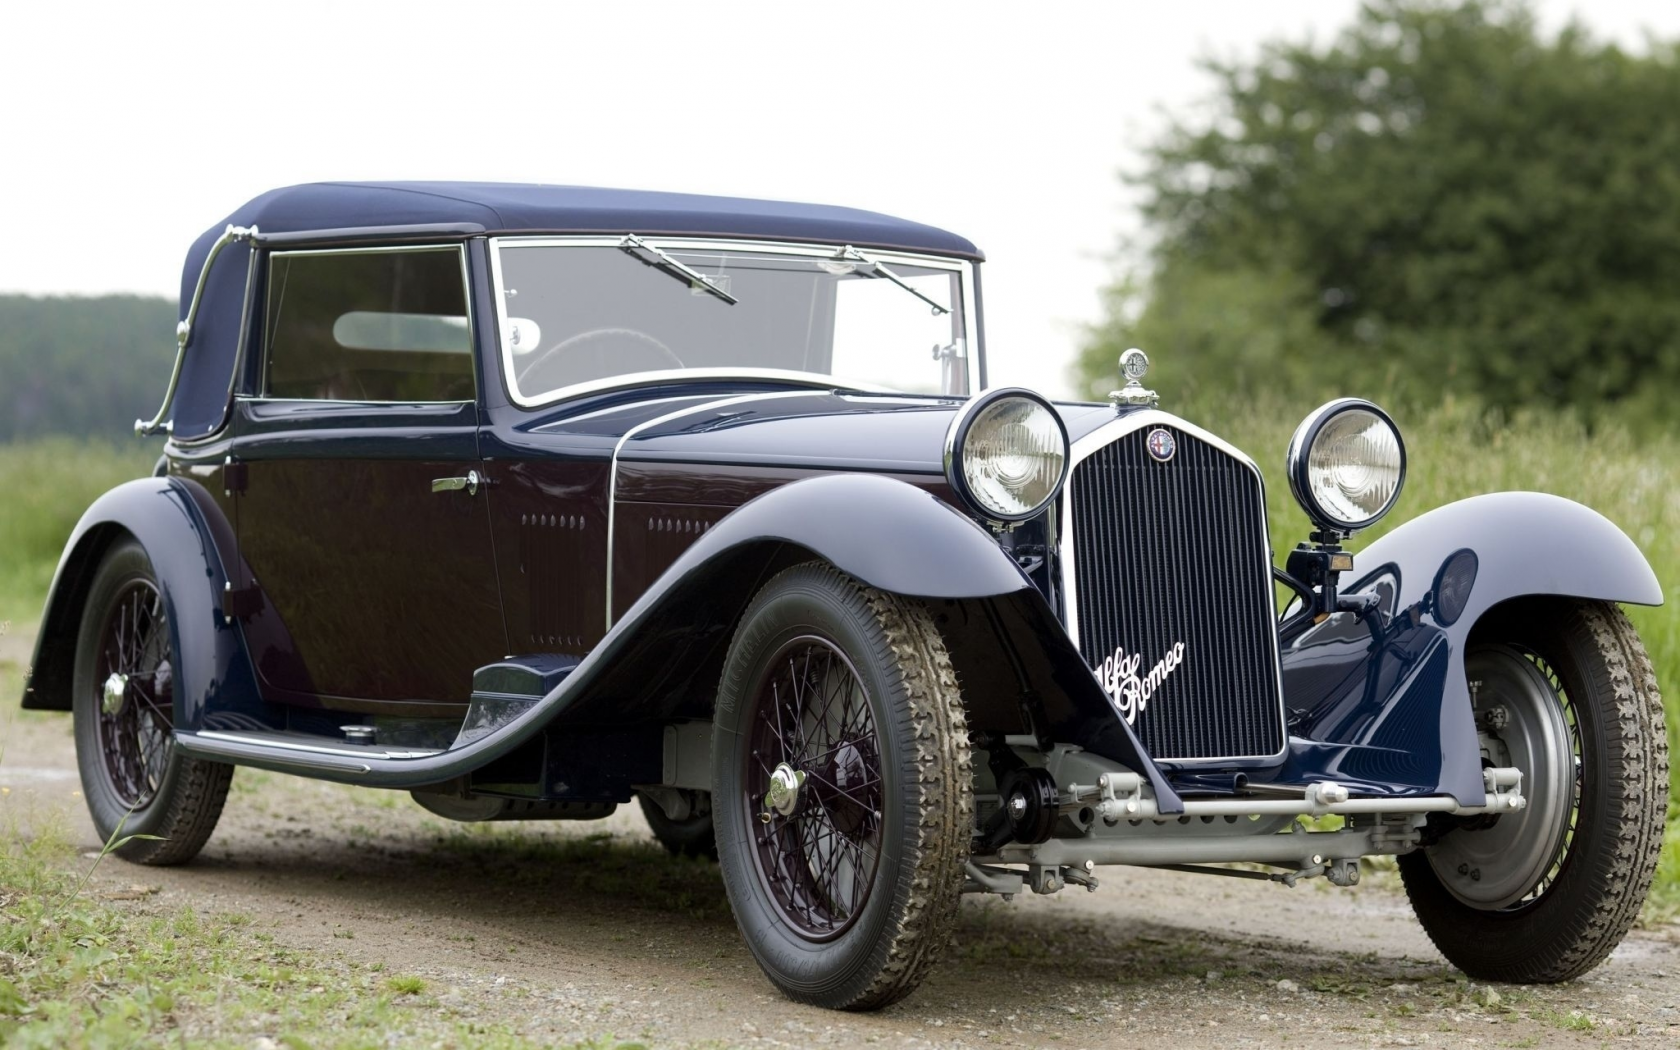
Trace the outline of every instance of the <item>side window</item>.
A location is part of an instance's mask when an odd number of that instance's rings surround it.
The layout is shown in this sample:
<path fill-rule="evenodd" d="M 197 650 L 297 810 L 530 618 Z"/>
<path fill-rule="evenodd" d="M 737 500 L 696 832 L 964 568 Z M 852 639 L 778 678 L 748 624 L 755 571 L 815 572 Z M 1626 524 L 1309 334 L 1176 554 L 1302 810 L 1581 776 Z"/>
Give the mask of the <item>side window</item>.
<path fill-rule="evenodd" d="M 471 332 L 468 318 L 462 254 L 457 248 L 405 250 L 275 253 L 269 261 L 262 393 L 270 398 L 405 402 L 471 401 L 475 392 Z"/>

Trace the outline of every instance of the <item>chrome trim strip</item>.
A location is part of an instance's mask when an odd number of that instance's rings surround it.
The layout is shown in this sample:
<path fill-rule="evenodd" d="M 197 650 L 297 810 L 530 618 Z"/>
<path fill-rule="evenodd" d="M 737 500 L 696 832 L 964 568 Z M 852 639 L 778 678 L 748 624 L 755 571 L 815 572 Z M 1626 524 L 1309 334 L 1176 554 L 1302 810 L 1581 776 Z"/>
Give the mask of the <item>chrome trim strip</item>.
<path fill-rule="evenodd" d="M 1126 412 L 1073 442 L 1066 476 L 1070 481 L 1079 463 L 1124 436 L 1153 425 L 1171 426 L 1228 454 L 1252 472 L 1261 487 L 1261 549 L 1271 552 L 1271 542 L 1267 529 L 1265 477 L 1251 456 L 1222 438 L 1169 413 L 1152 408 Z M 1065 608 L 1065 628 L 1075 648 L 1079 651 L 1078 596 L 1075 580 L 1076 555 L 1072 514 L 1072 484 L 1063 487 L 1060 514 L 1061 585 Z M 1275 754 L 1189 759 L 1151 756 L 1156 762 L 1186 768 L 1228 765 L 1233 762 L 1275 762 L 1288 753 L 1288 735 L 1281 674 L 1281 657 L 1273 631 L 1274 683 L 1282 746 Z M 1277 624 L 1276 599 L 1268 558 L 1265 587 L 1270 624 Z"/>
<path fill-rule="evenodd" d="M 384 245 L 369 245 L 315 248 L 274 249 L 269 252 L 270 258 L 289 256 L 339 255 L 378 254 L 438 251 L 461 253 L 464 268 L 465 243 L 438 243 L 416 242 Z"/>
<path fill-rule="evenodd" d="M 500 336 L 509 323 L 500 252 L 504 247 L 620 247 L 624 234 L 612 236 L 592 235 L 565 236 L 521 235 L 489 238 L 492 290 L 496 308 L 496 341 L 505 391 L 512 404 L 524 408 L 537 408 L 588 394 L 672 380 L 758 378 L 867 392 L 901 393 L 874 383 L 856 383 L 832 375 L 773 369 L 724 368 L 694 368 L 635 373 L 572 384 L 531 398 L 518 390 L 513 378 L 512 350 Z M 957 397 L 978 394 L 976 375 L 985 373 L 977 341 L 978 322 L 974 264 L 968 260 L 881 251 L 872 253 L 872 259 L 957 273 L 963 298 L 961 313 L 965 345 L 975 346 L 976 369 L 970 373 L 970 394 L 937 396 Z M 755 251 L 820 259 L 833 258 L 839 246 L 730 239 L 641 237 L 643 244 L 676 250 Z"/>
<path fill-rule="evenodd" d="M 563 388 L 565 396 L 558 401 L 601 392 L 677 383 L 711 380 L 740 380 L 776 382 L 823 390 L 837 390 L 867 393 L 904 394 L 908 393 L 879 385 L 857 382 L 826 374 L 787 370 L 757 368 L 710 367 L 706 368 L 671 369 L 635 373 L 586 381 Z M 911 396 L 941 397 L 950 395 L 927 394 Z M 527 407 L 550 403 L 546 398 Z"/>
<path fill-rule="evenodd" d="M 461 406 L 474 404 L 474 400 L 436 401 L 382 401 L 333 399 L 279 398 L 254 395 L 238 395 L 235 400 L 253 404 L 349 405 L 384 406 L 394 405 L 419 407 Z"/>
<path fill-rule="evenodd" d="M 614 549 L 616 514 L 616 491 L 618 464 L 621 452 L 630 440 L 644 431 L 684 416 L 730 405 L 788 396 L 786 391 L 778 391 L 732 396 L 687 406 L 645 421 L 631 428 L 615 443 L 610 459 L 607 528 L 605 607 L 605 629 L 610 631 L 613 624 L 614 571 Z"/>
<path fill-rule="evenodd" d="M 535 432 L 544 432 L 549 428 L 562 426 L 633 410 L 642 407 L 680 401 L 694 401 L 711 396 L 706 394 L 680 394 L 617 404 L 612 406 L 570 416 L 564 416 L 534 428 Z"/>
<path fill-rule="evenodd" d="M 256 277 L 259 269 L 257 254 L 254 249 L 249 257 L 241 311 L 241 320 L 233 367 L 229 377 L 226 396 L 221 418 L 214 427 L 200 435 L 183 439 L 175 436 L 171 426 L 169 441 L 178 447 L 191 447 L 208 443 L 221 437 L 231 418 L 231 411 L 238 394 L 238 386 L 246 361 L 247 349 L 251 335 Z M 254 235 L 252 244 L 260 246 L 261 240 Z"/>
<path fill-rule="evenodd" d="M 442 753 L 442 749 L 415 749 L 396 751 L 390 750 L 374 751 L 368 748 L 354 749 L 333 747 L 232 732 L 212 730 L 201 730 L 189 735 L 204 739 L 217 740 L 305 753 L 357 758 L 411 759 L 428 757 Z"/>
<path fill-rule="evenodd" d="M 172 371 L 161 406 L 151 421 L 137 419 L 134 424 L 135 435 L 142 437 L 173 428 L 163 422 L 171 407 L 176 394 L 186 351 L 211 269 L 222 250 L 229 244 L 252 239 L 260 235 L 257 227 L 236 227 L 230 224 L 211 245 L 198 277 L 185 319 L 178 323 L 176 331 L 177 351 Z"/>
<path fill-rule="evenodd" d="M 364 227 L 345 227 L 291 231 L 259 235 L 257 239 L 258 246 L 280 248 L 294 244 L 325 244 L 362 240 L 368 241 L 387 240 L 409 237 L 417 240 L 444 237 L 470 238 L 486 233 L 484 225 L 470 222 L 396 225 Z"/>

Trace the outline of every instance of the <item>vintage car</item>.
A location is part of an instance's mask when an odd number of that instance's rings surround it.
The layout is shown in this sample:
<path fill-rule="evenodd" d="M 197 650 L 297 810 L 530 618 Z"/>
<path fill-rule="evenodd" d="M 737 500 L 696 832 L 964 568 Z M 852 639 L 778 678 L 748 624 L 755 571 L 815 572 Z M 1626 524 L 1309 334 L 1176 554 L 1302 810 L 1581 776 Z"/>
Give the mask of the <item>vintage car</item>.
<path fill-rule="evenodd" d="M 1140 351 L 1122 357 L 1125 384 L 1105 403 L 1053 403 L 1024 388 L 987 388 L 979 251 L 967 239 L 927 226 L 841 207 L 542 185 L 344 183 L 294 186 L 259 196 L 195 242 L 185 261 L 177 357 L 160 412 L 136 430 L 169 435 L 154 476 L 116 487 L 93 504 L 68 540 L 44 615 L 24 706 L 72 711 L 85 796 L 99 833 L 144 833 L 118 850 L 136 863 L 183 863 L 206 843 L 238 764 L 409 793 L 430 812 L 461 821 L 601 818 L 634 797 L 671 851 L 716 857 L 745 943 L 772 982 L 793 999 L 834 1007 L 875 1008 L 911 992 L 952 937 L 961 894 L 1095 889 L 1099 864 L 1353 885 L 1363 858 L 1394 855 L 1417 916 L 1446 957 L 1475 978 L 1541 983 L 1577 977 L 1604 959 L 1632 924 L 1654 875 L 1668 788 L 1663 710 L 1648 656 L 1617 603 L 1660 604 L 1660 585 L 1634 543 L 1594 510 L 1542 493 L 1487 494 L 1422 514 L 1354 555 L 1344 542 L 1391 511 L 1406 479 L 1405 445 L 1391 417 L 1362 399 L 1333 400 L 1302 421 L 1287 454 L 1286 479 L 1316 528 L 1273 565 L 1261 471 L 1239 448 L 1157 406 Z"/>

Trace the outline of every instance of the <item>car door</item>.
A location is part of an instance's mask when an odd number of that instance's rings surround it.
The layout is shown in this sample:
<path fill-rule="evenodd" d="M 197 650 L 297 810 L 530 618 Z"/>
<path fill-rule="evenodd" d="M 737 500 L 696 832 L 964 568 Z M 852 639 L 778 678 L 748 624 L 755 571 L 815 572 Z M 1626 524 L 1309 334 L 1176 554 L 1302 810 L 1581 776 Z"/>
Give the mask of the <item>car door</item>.
<path fill-rule="evenodd" d="M 273 252 L 268 260 L 258 396 L 239 399 L 233 449 L 238 540 L 247 578 L 235 582 L 248 640 L 268 699 L 348 711 L 435 715 L 469 700 L 473 669 L 500 659 L 507 649 L 477 437 L 479 423 L 464 251 L 460 246 Z"/>

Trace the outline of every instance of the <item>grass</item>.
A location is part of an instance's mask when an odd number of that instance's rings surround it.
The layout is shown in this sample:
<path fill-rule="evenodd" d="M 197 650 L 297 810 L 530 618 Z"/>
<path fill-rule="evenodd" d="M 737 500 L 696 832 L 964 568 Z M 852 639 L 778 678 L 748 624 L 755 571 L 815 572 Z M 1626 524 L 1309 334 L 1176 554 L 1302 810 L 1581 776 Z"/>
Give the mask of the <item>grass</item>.
<path fill-rule="evenodd" d="M 1402 413 L 1398 420 L 1408 440 L 1410 467 L 1405 491 L 1394 514 L 1355 543 L 1356 550 L 1411 517 L 1449 502 L 1487 492 L 1524 489 L 1555 493 L 1591 506 L 1621 527 L 1646 554 L 1670 601 L 1662 608 L 1628 607 L 1652 657 L 1667 705 L 1670 752 L 1680 752 L 1680 434 L 1638 436 L 1609 424 L 1590 432 L 1569 416 L 1538 413 L 1507 418 L 1483 412 L 1472 404 L 1449 401 L 1422 412 Z M 149 473 L 156 451 L 154 445 L 111 445 L 60 439 L 27 444 L 0 445 L 0 490 L 12 495 L 0 505 L 0 632 L 11 622 L 30 624 L 38 617 L 63 541 L 87 505 L 113 484 Z M 1307 534 L 1308 524 L 1294 503 L 1281 472 L 1284 449 L 1303 406 L 1248 404 L 1189 414 L 1193 420 L 1247 450 L 1266 470 L 1273 547 L 1281 553 Z M 1671 804 L 1667 841 L 1649 915 L 1668 918 L 1680 913 L 1680 809 Z M 21 687 L 21 668 L 0 663 L 0 687 L 8 704 Z"/>
<path fill-rule="evenodd" d="M 61 438 L 18 444 L 0 443 L 0 487 L 6 497 L 0 500 L 0 620 L 0 624 L 31 624 L 37 621 L 66 538 L 87 507 L 101 494 L 121 482 L 149 475 L 160 449 L 153 443 L 110 444 Z"/>
<path fill-rule="evenodd" d="M 473 1016 L 472 1004 L 450 1005 L 431 995 L 428 983 L 415 976 L 385 976 L 375 967 L 280 948 L 239 915 L 203 915 L 185 907 L 146 912 L 111 904 L 79 890 L 76 853 L 55 828 L 34 828 L 26 837 L 10 826 L 0 844 L 0 1045 L 15 1049 L 94 1050 L 145 1045 L 228 1047 L 273 1046 L 295 1050 L 423 1045 L 518 1050 L 555 1044 L 502 1022 Z M 607 1036 L 564 1044 L 578 1050 L 634 1047 Z"/>

